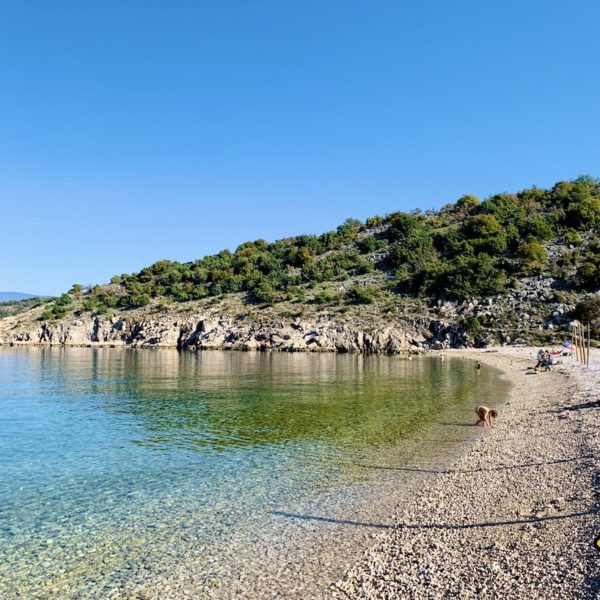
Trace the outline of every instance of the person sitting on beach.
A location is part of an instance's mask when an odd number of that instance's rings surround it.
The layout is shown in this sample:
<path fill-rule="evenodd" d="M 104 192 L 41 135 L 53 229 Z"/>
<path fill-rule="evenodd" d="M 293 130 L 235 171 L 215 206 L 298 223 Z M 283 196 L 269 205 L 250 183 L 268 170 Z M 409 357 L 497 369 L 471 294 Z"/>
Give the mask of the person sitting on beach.
<path fill-rule="evenodd" d="M 538 360 L 536 364 L 533 368 L 533 372 L 538 373 L 540 368 L 546 371 L 550 371 L 553 364 L 553 359 L 550 351 L 546 350 L 540 350 L 538 353 Z"/>
<path fill-rule="evenodd" d="M 537 369 L 542 366 L 542 364 L 545 358 L 545 354 L 546 350 L 540 349 L 537 354 L 537 362 L 534 368 L 535 369 Z"/>

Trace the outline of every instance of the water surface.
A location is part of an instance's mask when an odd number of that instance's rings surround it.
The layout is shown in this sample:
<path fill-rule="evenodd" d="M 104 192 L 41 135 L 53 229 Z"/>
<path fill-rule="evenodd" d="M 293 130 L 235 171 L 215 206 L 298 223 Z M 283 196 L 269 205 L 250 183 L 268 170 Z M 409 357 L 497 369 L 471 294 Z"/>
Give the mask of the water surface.
<path fill-rule="evenodd" d="M 421 476 L 440 468 L 474 432 L 473 406 L 479 402 L 496 404 L 504 385 L 492 368 L 476 373 L 472 362 L 445 358 L 362 357 L 353 355 L 151 351 L 116 349 L 0 348 L 0 598 L 120 598 L 141 588 L 167 598 L 179 581 L 212 596 L 234 584 L 251 591 L 258 576 L 277 564 L 288 565 L 330 542 L 331 525 L 368 523 L 379 493 L 410 488 Z"/>

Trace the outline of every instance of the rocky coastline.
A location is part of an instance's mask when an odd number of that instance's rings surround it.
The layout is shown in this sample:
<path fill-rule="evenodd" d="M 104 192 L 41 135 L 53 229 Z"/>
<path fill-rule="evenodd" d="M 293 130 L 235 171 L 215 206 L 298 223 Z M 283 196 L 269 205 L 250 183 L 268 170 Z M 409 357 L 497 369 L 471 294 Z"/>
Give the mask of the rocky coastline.
<path fill-rule="evenodd" d="M 553 290 L 554 280 L 531 278 L 510 294 L 456 303 L 398 298 L 394 304 L 347 307 L 283 304 L 272 307 L 258 307 L 247 304 L 241 298 L 233 296 L 216 304 L 204 303 L 164 306 L 159 304 L 144 309 L 103 314 L 76 312 L 58 321 L 41 320 L 42 307 L 0 320 L 0 345 L 108 346 L 136 348 L 175 348 L 183 350 L 209 350 L 343 352 L 378 354 L 418 353 L 432 349 L 486 347 L 496 345 L 525 344 L 534 335 L 553 344 L 553 338 L 560 340 L 568 333 L 569 315 L 580 295 L 567 300 L 557 299 Z"/>
<path fill-rule="evenodd" d="M 67 323 L 51 324 L 45 323 L 16 331 L 4 330 L 0 335 L 0 343 L 7 345 L 122 346 L 137 348 L 176 348 L 186 350 L 206 350 L 283 351 L 342 352 L 394 354 L 409 351 L 419 351 L 432 335 L 426 328 L 415 323 L 397 322 L 388 326 L 360 329 L 351 323 L 334 321 L 324 318 L 307 321 L 298 318 L 286 321 L 254 320 L 248 323 L 227 317 L 203 318 L 192 320 L 155 319 L 138 321 L 127 318 L 114 318 L 104 319 L 97 317 Z"/>

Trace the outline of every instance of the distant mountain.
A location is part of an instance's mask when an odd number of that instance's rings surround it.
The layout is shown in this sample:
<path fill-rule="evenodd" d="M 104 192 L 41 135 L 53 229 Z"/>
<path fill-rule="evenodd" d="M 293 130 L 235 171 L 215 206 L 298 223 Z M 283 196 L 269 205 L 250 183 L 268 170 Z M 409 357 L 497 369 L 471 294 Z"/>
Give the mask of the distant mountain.
<path fill-rule="evenodd" d="M 41 298 L 46 297 L 41 295 L 31 294 L 16 292 L 0 292 L 0 302 L 5 302 L 22 300 L 34 298 Z"/>

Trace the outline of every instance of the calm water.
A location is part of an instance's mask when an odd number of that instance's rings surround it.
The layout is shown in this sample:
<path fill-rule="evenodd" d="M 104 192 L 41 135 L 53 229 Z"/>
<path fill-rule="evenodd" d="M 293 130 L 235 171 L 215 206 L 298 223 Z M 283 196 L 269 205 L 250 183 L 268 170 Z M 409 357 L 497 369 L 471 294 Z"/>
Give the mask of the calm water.
<path fill-rule="evenodd" d="M 0 348 L 0 598 L 121 598 L 124 590 L 157 589 L 180 568 L 192 569 L 203 581 L 217 585 L 228 572 L 228 562 L 267 542 L 282 520 L 286 525 L 276 532 L 281 545 L 300 524 L 292 516 L 314 514 L 348 517 L 351 504 L 353 519 L 369 515 L 369 501 L 363 491 L 391 482 L 409 487 L 416 475 L 439 463 L 439 453 L 450 454 L 475 432 L 473 406 L 481 400 L 496 404 L 503 385 L 491 368 L 477 374 L 471 362 L 454 359 L 382 357 L 336 355 L 153 351 Z"/>

